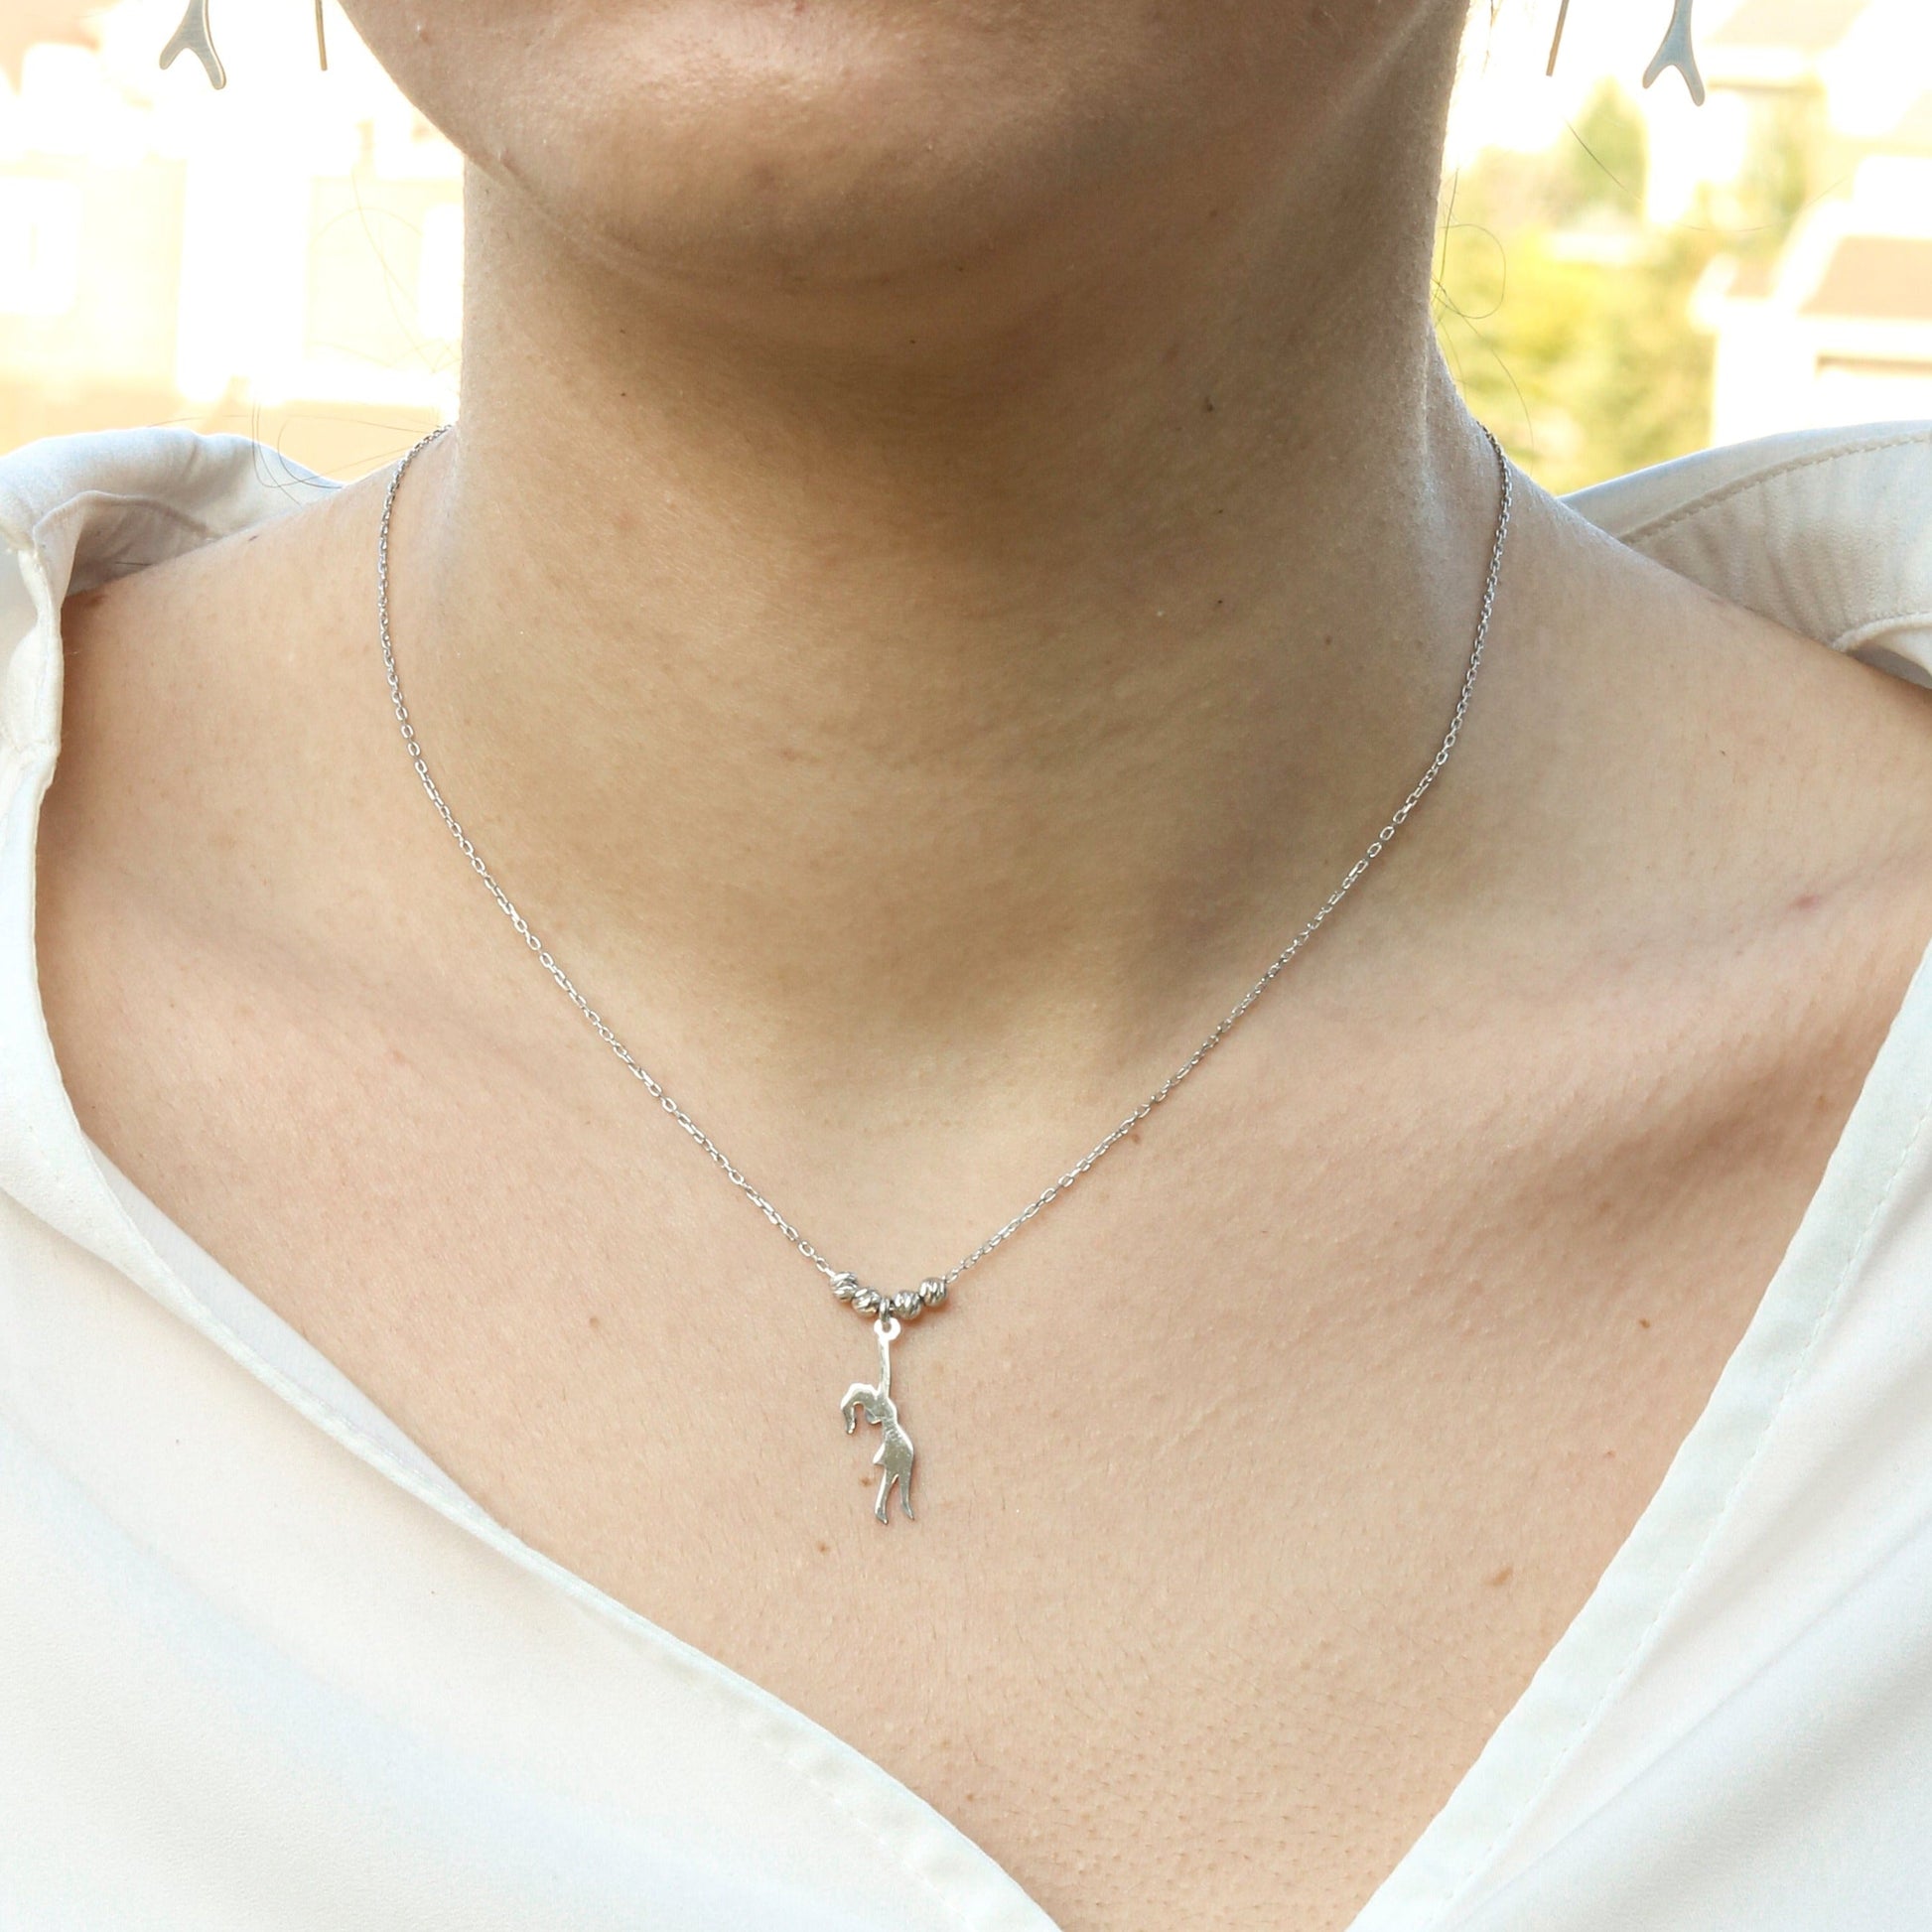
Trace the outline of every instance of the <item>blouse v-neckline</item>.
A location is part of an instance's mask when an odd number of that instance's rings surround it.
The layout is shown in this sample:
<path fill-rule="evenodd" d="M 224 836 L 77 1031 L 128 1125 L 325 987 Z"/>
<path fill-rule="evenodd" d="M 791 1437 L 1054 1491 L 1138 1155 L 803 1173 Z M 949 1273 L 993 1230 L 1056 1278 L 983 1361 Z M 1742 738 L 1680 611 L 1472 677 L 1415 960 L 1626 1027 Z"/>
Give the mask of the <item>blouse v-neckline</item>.
<path fill-rule="evenodd" d="M 0 1184 L 57 1228 L 128 1276 L 354 1456 L 508 1561 L 636 1640 L 656 1663 L 741 1727 L 749 1749 L 774 1754 L 925 1891 L 942 1921 L 978 1932 L 1057 1932 L 1052 1920 L 991 1856 L 884 1767 L 784 1702 L 527 1546 L 473 1502 L 298 1336 L 106 1164 L 82 1133 L 63 1084 L 38 997 L 32 919 L 37 813 L 59 749 L 61 606 L 69 591 L 245 525 L 333 487 L 242 439 L 149 430 L 67 441 L 32 477 L 0 479 L 0 516 L 33 603 L 31 631 L 13 653 L 0 710 L 0 744 L 13 767 L 0 858 L 0 1085 L 28 1110 L 31 1133 L 0 1151 Z M 1578 1612 L 1443 1807 L 1354 1920 L 1349 1932 L 1414 1932 L 1450 1923 L 1538 1857 L 1615 1781 L 1615 1764 L 1570 1777 L 1669 1625 L 1696 1593 L 1722 1531 L 1863 1262 L 1932 1107 L 1932 952 L 1920 965 L 1783 1259 L 1658 1488 Z M 1749 480 L 1825 458 L 1821 447 L 1792 447 L 1777 463 L 1739 472 L 1734 453 L 1626 481 L 1596 500 L 1603 522 L 1698 537 L 1695 507 L 1733 504 Z M 1905 447 L 1932 477 L 1932 437 L 1918 432 Z M 1866 639 L 1896 650 L 1896 625 Z"/>

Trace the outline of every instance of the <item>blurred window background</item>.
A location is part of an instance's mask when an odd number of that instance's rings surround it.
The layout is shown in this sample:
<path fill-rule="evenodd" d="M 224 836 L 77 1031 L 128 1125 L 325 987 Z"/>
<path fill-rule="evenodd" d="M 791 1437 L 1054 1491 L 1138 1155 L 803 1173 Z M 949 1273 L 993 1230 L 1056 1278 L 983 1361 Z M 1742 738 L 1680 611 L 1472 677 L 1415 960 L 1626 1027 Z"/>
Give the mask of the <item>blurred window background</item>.
<path fill-rule="evenodd" d="M 1932 416 L 1932 0 L 1698 0 L 1699 51 L 1711 97 L 1700 110 L 1672 72 L 1646 92 L 1639 79 L 1669 18 L 1672 0 L 1573 0 L 1557 77 L 1543 72 L 1561 0 L 1477 0 L 1452 116 L 1437 265 L 1437 327 L 1470 402 L 1541 482 L 1563 490 L 1705 446 L 1803 426 Z M 457 406 L 462 275 L 461 162 L 395 91 L 332 3 L 327 12 L 330 69 L 318 70 L 311 9 L 301 0 L 214 9 L 229 86 L 212 92 L 192 56 L 157 69 L 183 0 L 0 0 L 0 448 L 65 431 L 158 422 L 247 433 L 322 472 L 347 479 L 384 463 Z"/>

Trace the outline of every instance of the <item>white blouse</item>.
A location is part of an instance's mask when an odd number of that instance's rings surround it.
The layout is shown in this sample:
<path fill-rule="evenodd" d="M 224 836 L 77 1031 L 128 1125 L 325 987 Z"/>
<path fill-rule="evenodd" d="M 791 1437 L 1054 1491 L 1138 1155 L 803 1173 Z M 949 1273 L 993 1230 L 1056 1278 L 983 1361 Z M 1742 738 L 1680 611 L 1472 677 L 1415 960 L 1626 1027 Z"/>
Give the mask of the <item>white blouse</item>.
<path fill-rule="evenodd" d="M 248 440 L 150 429 L 47 441 L 0 460 L 0 1926 L 11 1932 L 1052 1932 L 1050 1920 L 986 1854 L 892 1775 L 797 1712 L 525 1546 L 473 1503 L 374 1406 L 107 1166 L 79 1128 L 54 1056 L 38 992 L 34 932 L 35 827 L 60 745 L 63 598 L 333 488 Z M 1578 1615 L 1438 1816 L 1361 1913 L 1353 1932 L 1919 1932 L 1932 1923 L 1932 971 L 1920 968 L 1778 1273 L 1658 1491 Z M 1932 426 L 1810 433 L 1689 459 L 1584 494 L 1582 512 L 1672 567 L 1830 645 L 1932 683 Z"/>

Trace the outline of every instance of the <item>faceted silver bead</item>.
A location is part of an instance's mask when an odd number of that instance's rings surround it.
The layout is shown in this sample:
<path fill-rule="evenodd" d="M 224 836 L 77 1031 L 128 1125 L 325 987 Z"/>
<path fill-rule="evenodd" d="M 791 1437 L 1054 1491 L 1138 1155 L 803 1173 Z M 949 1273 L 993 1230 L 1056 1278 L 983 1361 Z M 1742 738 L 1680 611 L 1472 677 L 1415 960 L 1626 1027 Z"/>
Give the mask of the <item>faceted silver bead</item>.
<path fill-rule="evenodd" d="M 884 1299 L 879 1292 L 868 1288 L 860 1288 L 852 1296 L 852 1305 L 856 1311 L 863 1315 L 878 1315 L 884 1305 Z"/>
<path fill-rule="evenodd" d="M 897 1316 L 902 1319 L 914 1318 L 921 1312 L 924 1306 L 919 1291 L 905 1290 L 893 1294 L 890 1304 L 891 1311 Z"/>
<path fill-rule="evenodd" d="M 926 1308 L 937 1308 L 946 1302 L 948 1291 L 948 1284 L 942 1278 L 933 1278 L 922 1282 L 918 1294 L 919 1299 Z"/>
<path fill-rule="evenodd" d="M 850 1272 L 845 1272 L 838 1275 L 832 1282 L 832 1290 L 836 1299 L 843 1303 L 851 1302 L 859 1290 L 858 1278 Z"/>

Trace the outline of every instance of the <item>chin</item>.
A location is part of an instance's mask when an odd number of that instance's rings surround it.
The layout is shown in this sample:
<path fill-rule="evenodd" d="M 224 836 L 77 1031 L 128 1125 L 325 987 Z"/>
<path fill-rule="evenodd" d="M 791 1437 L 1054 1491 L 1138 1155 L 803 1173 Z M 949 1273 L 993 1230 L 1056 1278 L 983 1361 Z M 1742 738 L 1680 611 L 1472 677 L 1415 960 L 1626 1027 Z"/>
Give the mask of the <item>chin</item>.
<path fill-rule="evenodd" d="M 1188 198 L 1212 199 L 1230 157 L 1273 144 L 1288 163 L 1295 140 L 1347 73 L 1430 2 L 1323 9 L 1316 0 L 348 0 L 356 26 L 404 90 L 493 184 L 610 265 L 694 286 L 837 290 L 953 278 L 1028 257 L 1071 259 L 1123 209 L 1142 222 L 1172 220 Z"/>

